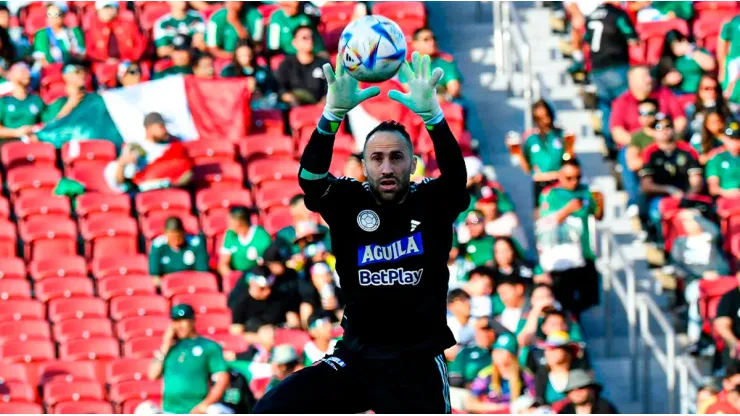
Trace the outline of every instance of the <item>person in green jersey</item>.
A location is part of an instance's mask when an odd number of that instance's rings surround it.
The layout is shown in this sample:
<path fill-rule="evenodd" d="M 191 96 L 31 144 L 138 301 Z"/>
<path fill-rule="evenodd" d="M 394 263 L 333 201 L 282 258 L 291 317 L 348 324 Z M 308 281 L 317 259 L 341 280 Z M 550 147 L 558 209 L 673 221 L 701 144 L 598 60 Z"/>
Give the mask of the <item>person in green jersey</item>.
<path fill-rule="evenodd" d="M 267 49 L 272 53 L 282 53 L 292 55 L 296 54 L 296 50 L 292 43 L 294 30 L 301 26 L 311 26 L 314 36 L 314 44 L 313 53 L 328 58 L 328 54 L 322 38 L 310 17 L 302 12 L 299 1 L 280 1 L 280 8 L 273 13 L 270 17 L 266 33 L 266 39 Z"/>
<path fill-rule="evenodd" d="M 205 38 L 208 49 L 213 56 L 217 58 L 230 59 L 240 39 L 249 39 L 258 43 L 263 40 L 264 24 L 263 17 L 256 5 L 249 2 L 233 1 L 226 1 L 223 8 L 215 12 L 208 21 Z"/>
<path fill-rule="evenodd" d="M 706 166 L 706 177 L 710 195 L 731 198 L 740 196 L 740 125 L 736 122 L 731 122 L 725 132 L 726 136 L 725 145 L 726 150 L 714 155 L 708 162 Z"/>
<path fill-rule="evenodd" d="M 724 142 L 728 139 L 724 134 L 727 122 L 727 117 L 723 112 L 715 110 L 710 110 L 705 114 L 701 131 L 694 134 L 689 141 L 690 145 L 696 150 L 699 155 L 699 161 L 701 165 L 705 165 L 712 156 L 724 149 Z"/>
<path fill-rule="evenodd" d="M 215 342 L 197 335 L 195 331 L 195 313 L 193 308 L 186 304 L 179 304 L 172 307 L 170 316 L 172 321 L 171 325 L 165 333 L 160 350 L 155 351 L 155 358 L 148 369 L 148 375 L 151 380 L 162 378 L 164 386 L 162 409 L 165 413 L 175 413 L 179 414 L 194 413 L 206 414 L 211 412 L 211 406 L 215 410 L 229 384 L 229 377 L 226 363 L 223 356 L 222 348 Z"/>
<path fill-rule="evenodd" d="M 694 14 L 693 3 L 692 1 L 664 1 L 654 1 L 650 2 L 650 7 L 656 10 L 667 19 L 672 19 L 676 18 L 688 21 L 691 21 Z"/>
<path fill-rule="evenodd" d="M 191 44 L 191 39 L 185 35 L 176 35 L 172 40 L 171 45 L 167 47 L 170 48 L 169 56 L 173 65 L 168 67 L 161 71 L 158 71 L 154 73 L 153 79 L 160 79 L 170 75 L 187 74 L 193 74 L 193 70 L 191 66 L 192 62 L 191 53 L 192 55 Z"/>
<path fill-rule="evenodd" d="M 423 27 L 418 29 L 413 33 L 411 46 L 413 51 L 417 51 L 423 55 L 428 55 L 432 58 L 430 64 L 430 71 L 439 68 L 443 69 L 444 73 L 437 86 L 443 87 L 450 101 L 460 98 L 463 79 L 462 75 L 452 57 L 448 55 L 440 53 L 437 47 L 435 35 L 429 27 Z M 399 73 L 399 78 L 401 82 L 405 83 L 406 81 L 403 74 Z"/>
<path fill-rule="evenodd" d="M 64 23 L 64 13 L 67 11 L 61 9 L 59 3 L 51 3 L 46 6 L 47 22 L 47 26 L 37 31 L 34 36 L 33 49 L 33 58 L 43 66 L 53 63 L 68 63 L 73 60 L 83 60 L 85 57 L 85 42 L 84 35 L 80 27 L 76 27 L 68 28 Z"/>
<path fill-rule="evenodd" d="M 461 241 L 462 234 L 457 235 L 457 244 L 460 253 L 469 259 L 475 266 L 479 266 L 491 263 L 493 260 L 493 247 L 495 242 L 495 238 L 485 233 L 485 218 L 482 212 L 475 210 L 469 213 L 465 223 L 465 230 L 467 230 L 467 239 Z"/>
<path fill-rule="evenodd" d="M 41 122 L 41 117 L 45 107 L 43 100 L 37 95 L 28 92 L 31 80 L 29 67 L 24 63 L 16 63 L 8 70 L 7 75 L 8 81 L 12 83 L 13 87 L 10 95 L 0 97 L 0 139 L 19 139 L 25 136 L 33 136 L 34 125 Z"/>
<path fill-rule="evenodd" d="M 717 49 L 716 53 L 717 57 L 719 72 L 718 78 L 722 86 L 722 89 L 726 91 L 728 90 L 729 83 L 737 78 L 739 68 L 734 64 L 732 69 L 730 63 L 740 57 L 740 15 L 737 15 L 727 22 L 722 26 L 717 44 Z"/>
<path fill-rule="evenodd" d="M 680 31 L 672 30 L 665 36 L 661 57 L 657 67 L 657 78 L 663 84 L 679 94 L 695 94 L 699 87 L 700 81 L 703 75 L 715 70 L 715 60 L 713 55 L 705 49 L 697 49 Z"/>
<path fill-rule="evenodd" d="M 159 277 L 171 273 L 182 271 L 196 271 L 207 272 L 209 268 L 209 257 L 207 252 L 205 239 L 200 236 L 186 234 L 182 220 L 177 217 L 170 217 L 165 221 L 164 234 L 155 238 L 152 242 L 149 258 L 149 275 Z"/>
<path fill-rule="evenodd" d="M 292 346 L 287 344 L 283 344 L 275 347 L 273 351 L 271 362 L 273 370 L 273 375 L 265 391 L 268 391 L 273 388 L 292 374 L 302 368 L 298 354 Z"/>
<path fill-rule="evenodd" d="M 206 51 L 205 38 L 204 39 L 206 27 L 202 15 L 197 11 L 188 9 L 187 1 L 169 1 L 171 12 L 162 16 L 155 21 L 153 29 L 153 40 L 159 57 L 165 57 L 169 56 L 173 49 L 173 41 L 177 35 L 184 35 L 191 38 L 193 47 L 201 51 Z"/>
<path fill-rule="evenodd" d="M 311 365 L 325 356 L 333 352 L 337 341 L 333 336 L 333 321 L 331 315 L 324 313 L 315 314 L 309 318 L 308 331 L 311 337 L 311 341 L 309 341 L 304 345 L 303 352 L 303 366 L 306 367 Z"/>
<path fill-rule="evenodd" d="M 491 347 L 496 338 L 496 334 L 489 318 L 477 318 L 475 325 L 475 344 L 463 347 L 458 353 L 454 360 L 449 366 L 449 376 L 451 386 L 456 387 L 468 388 L 481 370 L 492 364 Z"/>
<path fill-rule="evenodd" d="M 225 280 L 233 271 L 243 272 L 256 266 L 271 243 L 270 235 L 261 226 L 251 225 L 250 214 L 246 207 L 233 207 L 229 213 L 228 226 L 222 246 L 219 250 L 218 271 Z"/>
<path fill-rule="evenodd" d="M 86 97 L 85 87 L 86 79 L 88 72 L 86 68 L 80 65 L 72 64 L 67 64 L 63 69 L 63 77 L 65 84 L 66 95 L 55 100 L 46 108 L 42 114 L 42 122 L 48 123 L 54 120 L 63 118 L 72 112 Z"/>

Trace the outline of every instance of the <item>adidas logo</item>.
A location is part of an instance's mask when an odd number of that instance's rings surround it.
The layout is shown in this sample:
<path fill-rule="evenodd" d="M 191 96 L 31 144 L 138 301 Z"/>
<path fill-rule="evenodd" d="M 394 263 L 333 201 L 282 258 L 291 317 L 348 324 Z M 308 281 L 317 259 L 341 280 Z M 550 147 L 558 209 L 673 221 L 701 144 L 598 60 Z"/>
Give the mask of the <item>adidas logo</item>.
<path fill-rule="evenodd" d="M 415 220 L 411 220 L 411 226 L 410 231 L 413 232 L 417 228 L 420 223 L 420 222 Z"/>

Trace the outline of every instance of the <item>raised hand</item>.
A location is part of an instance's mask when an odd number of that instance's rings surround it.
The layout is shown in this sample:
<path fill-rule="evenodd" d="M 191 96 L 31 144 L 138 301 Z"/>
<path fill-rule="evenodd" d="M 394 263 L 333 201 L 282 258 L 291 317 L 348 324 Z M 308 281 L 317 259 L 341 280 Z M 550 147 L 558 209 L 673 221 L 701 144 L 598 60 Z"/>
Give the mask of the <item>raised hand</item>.
<path fill-rule="evenodd" d="M 410 92 L 406 93 L 396 90 L 389 91 L 388 97 L 402 104 L 418 115 L 428 124 L 437 122 L 442 116 L 442 111 L 437 99 L 436 86 L 444 73 L 441 68 L 437 68 L 432 72 L 430 72 L 430 64 L 431 60 L 429 55 L 420 56 L 419 52 L 412 53 L 412 62 L 413 70 L 405 61 L 401 69 L 407 81 Z"/>
<path fill-rule="evenodd" d="M 377 96 L 380 92 L 380 88 L 375 86 L 360 90 L 358 81 L 346 72 L 338 56 L 336 74 L 329 63 L 325 64 L 322 68 L 328 84 L 328 91 L 326 99 L 325 111 L 338 119 L 342 119 L 347 113 L 362 102 L 372 97 Z"/>

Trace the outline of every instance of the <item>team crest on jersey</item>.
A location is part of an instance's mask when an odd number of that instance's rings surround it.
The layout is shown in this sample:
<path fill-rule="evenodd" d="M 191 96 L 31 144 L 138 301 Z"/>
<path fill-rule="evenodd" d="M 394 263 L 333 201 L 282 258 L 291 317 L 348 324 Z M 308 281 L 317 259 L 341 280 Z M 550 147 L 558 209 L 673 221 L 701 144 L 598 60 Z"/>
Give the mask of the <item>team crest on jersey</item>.
<path fill-rule="evenodd" d="M 379 216 L 375 212 L 371 210 L 363 210 L 358 214 L 357 221 L 358 224 L 361 229 L 367 232 L 372 232 L 378 229 L 380 222 Z"/>

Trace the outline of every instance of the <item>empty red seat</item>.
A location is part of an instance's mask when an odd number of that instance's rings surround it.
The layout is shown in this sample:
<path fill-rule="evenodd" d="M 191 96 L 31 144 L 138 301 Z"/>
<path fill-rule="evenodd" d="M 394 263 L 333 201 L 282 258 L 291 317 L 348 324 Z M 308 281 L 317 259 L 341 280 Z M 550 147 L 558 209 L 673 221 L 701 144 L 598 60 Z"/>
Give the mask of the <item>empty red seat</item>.
<path fill-rule="evenodd" d="M 5 219 L 0 219 L 0 260 L 4 262 L 8 260 L 12 262 L 11 258 L 14 258 L 17 254 L 17 236 L 15 224 Z M 2 266 L 0 266 L 0 273 L 2 273 Z M 8 274 L 5 278 L 11 278 Z M 3 278 L 1 274 L 0 278 Z"/>
<path fill-rule="evenodd" d="M 26 280 L 16 279 L 2 279 L 0 282 L 0 300 L 17 299 L 29 299 L 32 297 L 30 284 Z"/>
<path fill-rule="evenodd" d="M 134 219 L 126 215 L 115 213 L 109 214 L 96 214 L 87 219 L 80 221 L 80 233 L 85 242 L 85 255 L 89 258 L 94 259 L 100 257 L 108 256 L 112 253 L 125 254 L 136 254 L 138 250 L 138 225 Z"/>
<path fill-rule="evenodd" d="M 161 336 L 169 327 L 171 323 L 169 317 L 165 316 L 132 316 L 121 320 L 116 325 L 116 333 L 118 338 L 123 341 L 127 341 L 134 338 L 141 337 Z"/>
<path fill-rule="evenodd" d="M 301 354 L 306 343 L 310 341 L 311 339 L 308 333 L 301 330 L 278 328 L 275 332 L 275 345 L 285 344 L 289 344 L 294 347 L 299 355 Z"/>
<path fill-rule="evenodd" d="M 22 259 L 15 257 L 0 257 L 0 279 L 26 279 L 26 269 L 25 264 Z M 4 223 L 0 220 L 0 226 Z"/>
<path fill-rule="evenodd" d="M 298 179 L 299 163 L 293 160 L 255 160 L 247 167 L 249 181 L 254 185 L 258 186 L 265 181 L 286 181 Z"/>
<path fill-rule="evenodd" d="M 140 381 L 148 379 L 148 369 L 151 363 L 151 359 L 119 358 L 108 363 L 106 370 L 106 382 L 112 386 L 127 381 Z"/>
<path fill-rule="evenodd" d="M 209 253 L 215 253 L 217 247 L 214 246 L 215 238 L 216 237 L 226 232 L 228 228 L 228 213 L 214 210 L 205 217 L 202 221 L 203 227 L 202 226 L 203 232 L 208 239 L 207 245 Z"/>
<path fill-rule="evenodd" d="M 206 336 L 217 334 L 226 334 L 229 332 L 229 328 L 232 323 L 232 316 L 230 312 L 214 313 L 204 313 L 198 314 L 194 324 L 197 332 Z"/>
<path fill-rule="evenodd" d="M 105 300 L 109 300 L 115 297 L 122 296 L 145 295 L 156 294 L 156 287 L 152 277 L 145 275 L 129 275 L 125 276 L 111 276 L 101 280 L 98 283 L 98 295 Z"/>
<path fill-rule="evenodd" d="M 0 344 L 9 341 L 44 340 L 51 340 L 51 333 L 48 322 L 46 320 L 34 319 L 32 320 L 10 321 L 0 322 Z"/>
<path fill-rule="evenodd" d="M 31 384 L 30 381 L 31 379 L 29 373 L 28 367 L 22 364 L 14 363 L 6 363 L 0 362 L 0 384 L 10 381 L 16 381 Z"/>
<path fill-rule="evenodd" d="M 142 233 L 148 241 L 164 233 L 164 225 L 166 221 L 170 216 L 170 214 L 159 212 L 161 213 L 153 214 L 141 220 L 141 229 Z M 189 214 L 187 215 L 175 215 L 182 220 L 186 232 L 190 234 L 199 234 L 199 227 L 197 218 Z"/>
<path fill-rule="evenodd" d="M 58 255 L 60 256 L 46 258 L 39 260 L 33 260 L 29 265 L 29 273 L 33 279 L 37 281 L 48 278 L 55 277 L 83 277 L 87 275 L 87 266 L 84 258 L 80 256 L 72 256 Z"/>
<path fill-rule="evenodd" d="M 262 184 L 255 196 L 256 203 L 259 208 L 264 211 L 269 211 L 272 207 L 282 206 L 287 207 L 291 199 L 297 195 L 304 194 L 297 181 L 270 181 Z"/>
<path fill-rule="evenodd" d="M 346 2 L 331 2 L 321 6 L 320 27 L 320 32 L 324 41 L 330 51 L 336 51 L 342 31 L 352 19 L 355 13 L 356 3 L 351 1 Z"/>
<path fill-rule="evenodd" d="M 126 403 L 130 401 L 157 400 L 161 399 L 163 390 L 163 383 L 161 379 L 156 381 L 146 380 L 124 381 L 111 386 L 109 398 L 113 402 L 125 409 Z"/>
<path fill-rule="evenodd" d="M 260 134 L 245 137 L 239 141 L 240 154 L 247 164 L 255 160 L 262 159 L 269 159 L 273 160 L 280 159 L 293 159 L 295 151 L 295 140 L 289 136 L 272 134 Z"/>
<path fill-rule="evenodd" d="M 57 323 L 69 319 L 80 319 L 90 317 L 96 317 L 103 318 L 107 316 L 107 307 L 105 302 L 98 298 L 61 298 L 52 300 L 48 303 L 49 317 L 50 322 Z"/>
<path fill-rule="evenodd" d="M 170 8 L 167 3 L 163 2 L 152 1 L 141 9 L 138 21 L 145 32 L 148 32 L 152 30 L 158 19 L 167 14 L 170 13 Z"/>
<path fill-rule="evenodd" d="M 59 322 L 54 325 L 54 334 L 55 340 L 59 343 L 67 343 L 73 340 L 103 337 L 113 337 L 113 332 L 110 320 L 106 318 L 84 318 L 82 319 L 70 319 Z"/>
<path fill-rule="evenodd" d="M 53 278 L 47 278 L 37 282 L 35 286 L 36 296 L 40 301 L 47 302 L 52 299 L 63 298 L 69 298 L 90 297 L 94 296 L 94 293 L 92 281 L 86 277 L 55 277 Z"/>
<path fill-rule="evenodd" d="M 9 321 L 14 321 L 32 319 L 45 319 L 46 309 L 43 303 L 34 299 L 19 299 L 17 300 L 5 300 L 0 303 L 0 322 Z"/>
<path fill-rule="evenodd" d="M 216 292 L 212 293 L 187 293 L 175 295 L 172 299 L 172 304 L 187 304 L 194 308 L 194 309 L 197 314 L 215 313 L 222 313 L 231 312 L 227 306 L 227 299 L 225 294 Z"/>
<path fill-rule="evenodd" d="M 79 217 L 84 218 L 95 214 L 102 213 L 106 214 L 115 213 L 126 215 L 130 215 L 131 209 L 131 202 L 129 196 L 122 194 L 107 194 L 94 192 L 86 193 L 75 198 L 76 206 L 76 212 Z"/>
<path fill-rule="evenodd" d="M 714 328 L 713 323 L 717 315 L 717 309 L 723 295 L 732 290 L 736 290 L 738 286 L 738 280 L 734 277 L 720 277 L 719 279 L 713 280 L 709 280 L 703 279 L 699 280 L 699 291 L 700 295 L 698 305 L 702 323 L 703 331 L 707 334 L 712 336 L 718 344 L 718 349 L 720 349 L 724 342 Z"/>
<path fill-rule="evenodd" d="M 125 342 L 123 346 L 123 357 L 129 358 L 150 359 L 154 357 L 154 352 L 160 349 L 162 344 L 162 336 L 153 336 L 151 337 L 141 337 L 133 338 Z"/>
<path fill-rule="evenodd" d="M 249 346 L 244 337 L 239 335 L 229 334 L 215 333 L 217 334 L 208 335 L 207 337 L 220 345 L 224 351 L 228 351 L 237 353 L 245 351 Z"/>
<path fill-rule="evenodd" d="M 222 162 L 208 162 L 195 165 L 193 173 L 193 179 L 197 188 L 205 188 L 213 186 L 224 187 L 232 187 L 241 188 L 244 182 L 244 173 L 241 165 L 236 162 L 220 161 Z"/>
<path fill-rule="evenodd" d="M 235 160 L 235 152 L 233 143 L 227 140 L 221 140 L 213 139 L 211 140 L 195 140 L 184 143 L 189 156 L 193 159 L 196 164 L 200 164 L 204 162 L 225 161 L 227 162 Z"/>
<path fill-rule="evenodd" d="M 288 206 L 282 206 L 274 207 L 274 204 L 273 207 L 266 215 L 264 222 L 264 227 L 269 234 L 274 235 L 280 230 L 285 227 L 293 224 L 293 217 Z"/>
<path fill-rule="evenodd" d="M 253 110 L 251 113 L 251 124 L 249 127 L 249 134 L 261 134 L 265 133 L 283 135 L 285 130 L 285 126 L 283 114 L 280 110 Z"/>
<path fill-rule="evenodd" d="M 35 388 L 27 383 L 15 381 L 10 381 L 6 383 L 0 384 L 0 400 L 7 402 L 27 402 L 31 403 L 36 401 L 37 397 Z"/>
<path fill-rule="evenodd" d="M 292 108 L 289 114 L 289 122 L 293 137 L 297 139 L 306 133 L 302 131 L 311 131 L 315 128 L 317 121 L 320 118 L 323 111 L 323 106 L 319 104 L 308 105 Z"/>
<path fill-rule="evenodd" d="M 44 414 L 43 408 L 39 405 L 35 403 L 23 402 L 15 402 L 0 402 L 0 414 Z"/>
<path fill-rule="evenodd" d="M 190 214 L 192 207 L 189 193 L 181 189 L 162 189 L 160 190 L 153 190 L 136 194 L 135 202 L 136 210 L 140 216 L 146 216 L 150 214 L 161 213 L 168 213 L 172 215 Z"/>
<path fill-rule="evenodd" d="M 23 222 L 20 226 L 20 235 L 22 239 L 26 244 L 25 249 L 25 257 L 29 260 L 37 260 L 62 256 L 69 256 L 77 254 L 77 228 L 75 222 L 70 219 L 62 219 L 58 217 L 52 218 L 47 218 L 40 216 Z"/>
<path fill-rule="evenodd" d="M 7 185 L 13 199 L 24 193 L 30 192 L 50 194 L 51 192 L 58 183 L 62 176 L 60 172 L 56 168 L 49 166 L 22 166 L 13 169 L 7 173 Z"/>
<path fill-rule="evenodd" d="M 169 306 L 167 300 L 163 297 L 156 295 L 136 295 L 134 296 L 126 296 L 116 297 L 110 300 L 110 315 L 113 320 L 118 321 L 128 317 L 143 316 L 168 316 Z"/>
<path fill-rule="evenodd" d="M 101 400 L 86 400 L 70 401 L 57 403 L 54 407 L 54 414 L 110 414 L 114 413 L 113 407 L 109 402 Z"/>
<path fill-rule="evenodd" d="M 83 184 L 87 192 L 93 192 L 110 194 L 115 192 L 108 186 L 103 173 L 107 163 L 105 162 L 89 162 L 82 164 L 77 164 L 68 169 L 67 174 L 69 178 L 77 181 Z"/>
<path fill-rule="evenodd" d="M 64 344 L 60 344 L 59 355 L 60 359 L 65 360 L 104 360 L 118 358 L 120 354 L 118 341 L 112 337 L 98 337 L 100 338 L 80 339 L 72 340 Z"/>
<path fill-rule="evenodd" d="M 112 252 L 111 255 L 94 259 L 92 263 L 92 273 L 98 279 L 103 279 L 110 276 L 133 275 L 144 275 L 148 274 L 148 261 L 145 255 L 141 254 L 115 255 Z"/>
<path fill-rule="evenodd" d="M 186 271 L 171 273 L 163 276 L 161 283 L 162 295 L 169 298 L 175 295 L 189 293 L 218 292 L 218 285 L 216 277 L 212 273 L 206 272 Z"/>
<path fill-rule="evenodd" d="M 39 385 L 43 386 L 49 383 L 83 381 L 97 381 L 97 370 L 94 362 L 90 361 L 49 361 L 38 364 L 38 373 Z"/>
<path fill-rule="evenodd" d="M 46 196 L 36 195 L 25 195 L 18 198 L 14 205 L 15 213 L 18 219 L 23 220 L 27 219 L 33 216 L 43 215 L 44 216 L 61 216 L 67 218 L 70 216 L 71 212 L 69 199 L 65 197 L 50 195 Z"/>
<path fill-rule="evenodd" d="M 52 144 L 43 142 L 27 143 L 18 141 L 4 143 L 0 151 L 0 157 L 7 172 L 17 167 L 26 165 L 55 167 L 56 159 L 56 149 Z"/>
<path fill-rule="evenodd" d="M 251 194 L 247 189 L 225 189 L 216 187 L 207 189 L 200 190 L 196 195 L 196 207 L 201 215 L 201 219 L 212 210 L 228 210 L 229 208 L 238 206 L 249 207 L 253 205 Z"/>
<path fill-rule="evenodd" d="M 49 341 L 45 340 L 28 340 L 24 341 L 8 341 L 0 346 L 0 355 L 5 363 L 24 363 L 41 362 L 55 359 L 55 353 L 53 344 Z"/>
<path fill-rule="evenodd" d="M 0 197 L 0 217 L 8 219 L 10 215 L 10 206 L 9 201 L 5 198 L 1 196 Z"/>
<path fill-rule="evenodd" d="M 709 12 L 702 13 L 696 18 L 693 24 L 693 31 L 697 44 L 697 46 L 705 49 L 711 53 L 716 55 L 717 47 L 717 40 L 723 24 L 731 18 L 731 15 L 728 15 L 726 11 L 707 11 Z"/>
<path fill-rule="evenodd" d="M 426 25 L 426 11 L 422 2 L 406 1 L 392 2 L 389 1 L 385 2 L 377 2 L 372 5 L 372 15 L 382 15 L 396 22 L 407 37 L 407 41 L 414 31 Z"/>
<path fill-rule="evenodd" d="M 93 381 L 83 381 L 67 382 L 61 381 L 47 384 L 43 387 L 43 401 L 48 406 L 54 407 L 57 403 L 66 402 L 73 402 L 81 400 L 105 400 L 105 391 L 103 387 L 100 383 Z"/>
<path fill-rule="evenodd" d="M 81 140 L 73 144 L 69 141 L 62 146 L 61 153 L 62 159 L 65 166 L 71 167 L 78 163 L 101 162 L 109 162 L 116 159 L 116 148 L 113 142 L 106 140 Z"/>
<path fill-rule="evenodd" d="M 648 65 L 656 65 L 660 58 L 665 36 L 670 30 L 676 30 L 687 36 L 689 33 L 688 23 L 684 20 L 675 18 L 670 20 L 654 22 L 638 22 L 636 28 L 641 40 L 645 54 L 645 60 Z"/>

